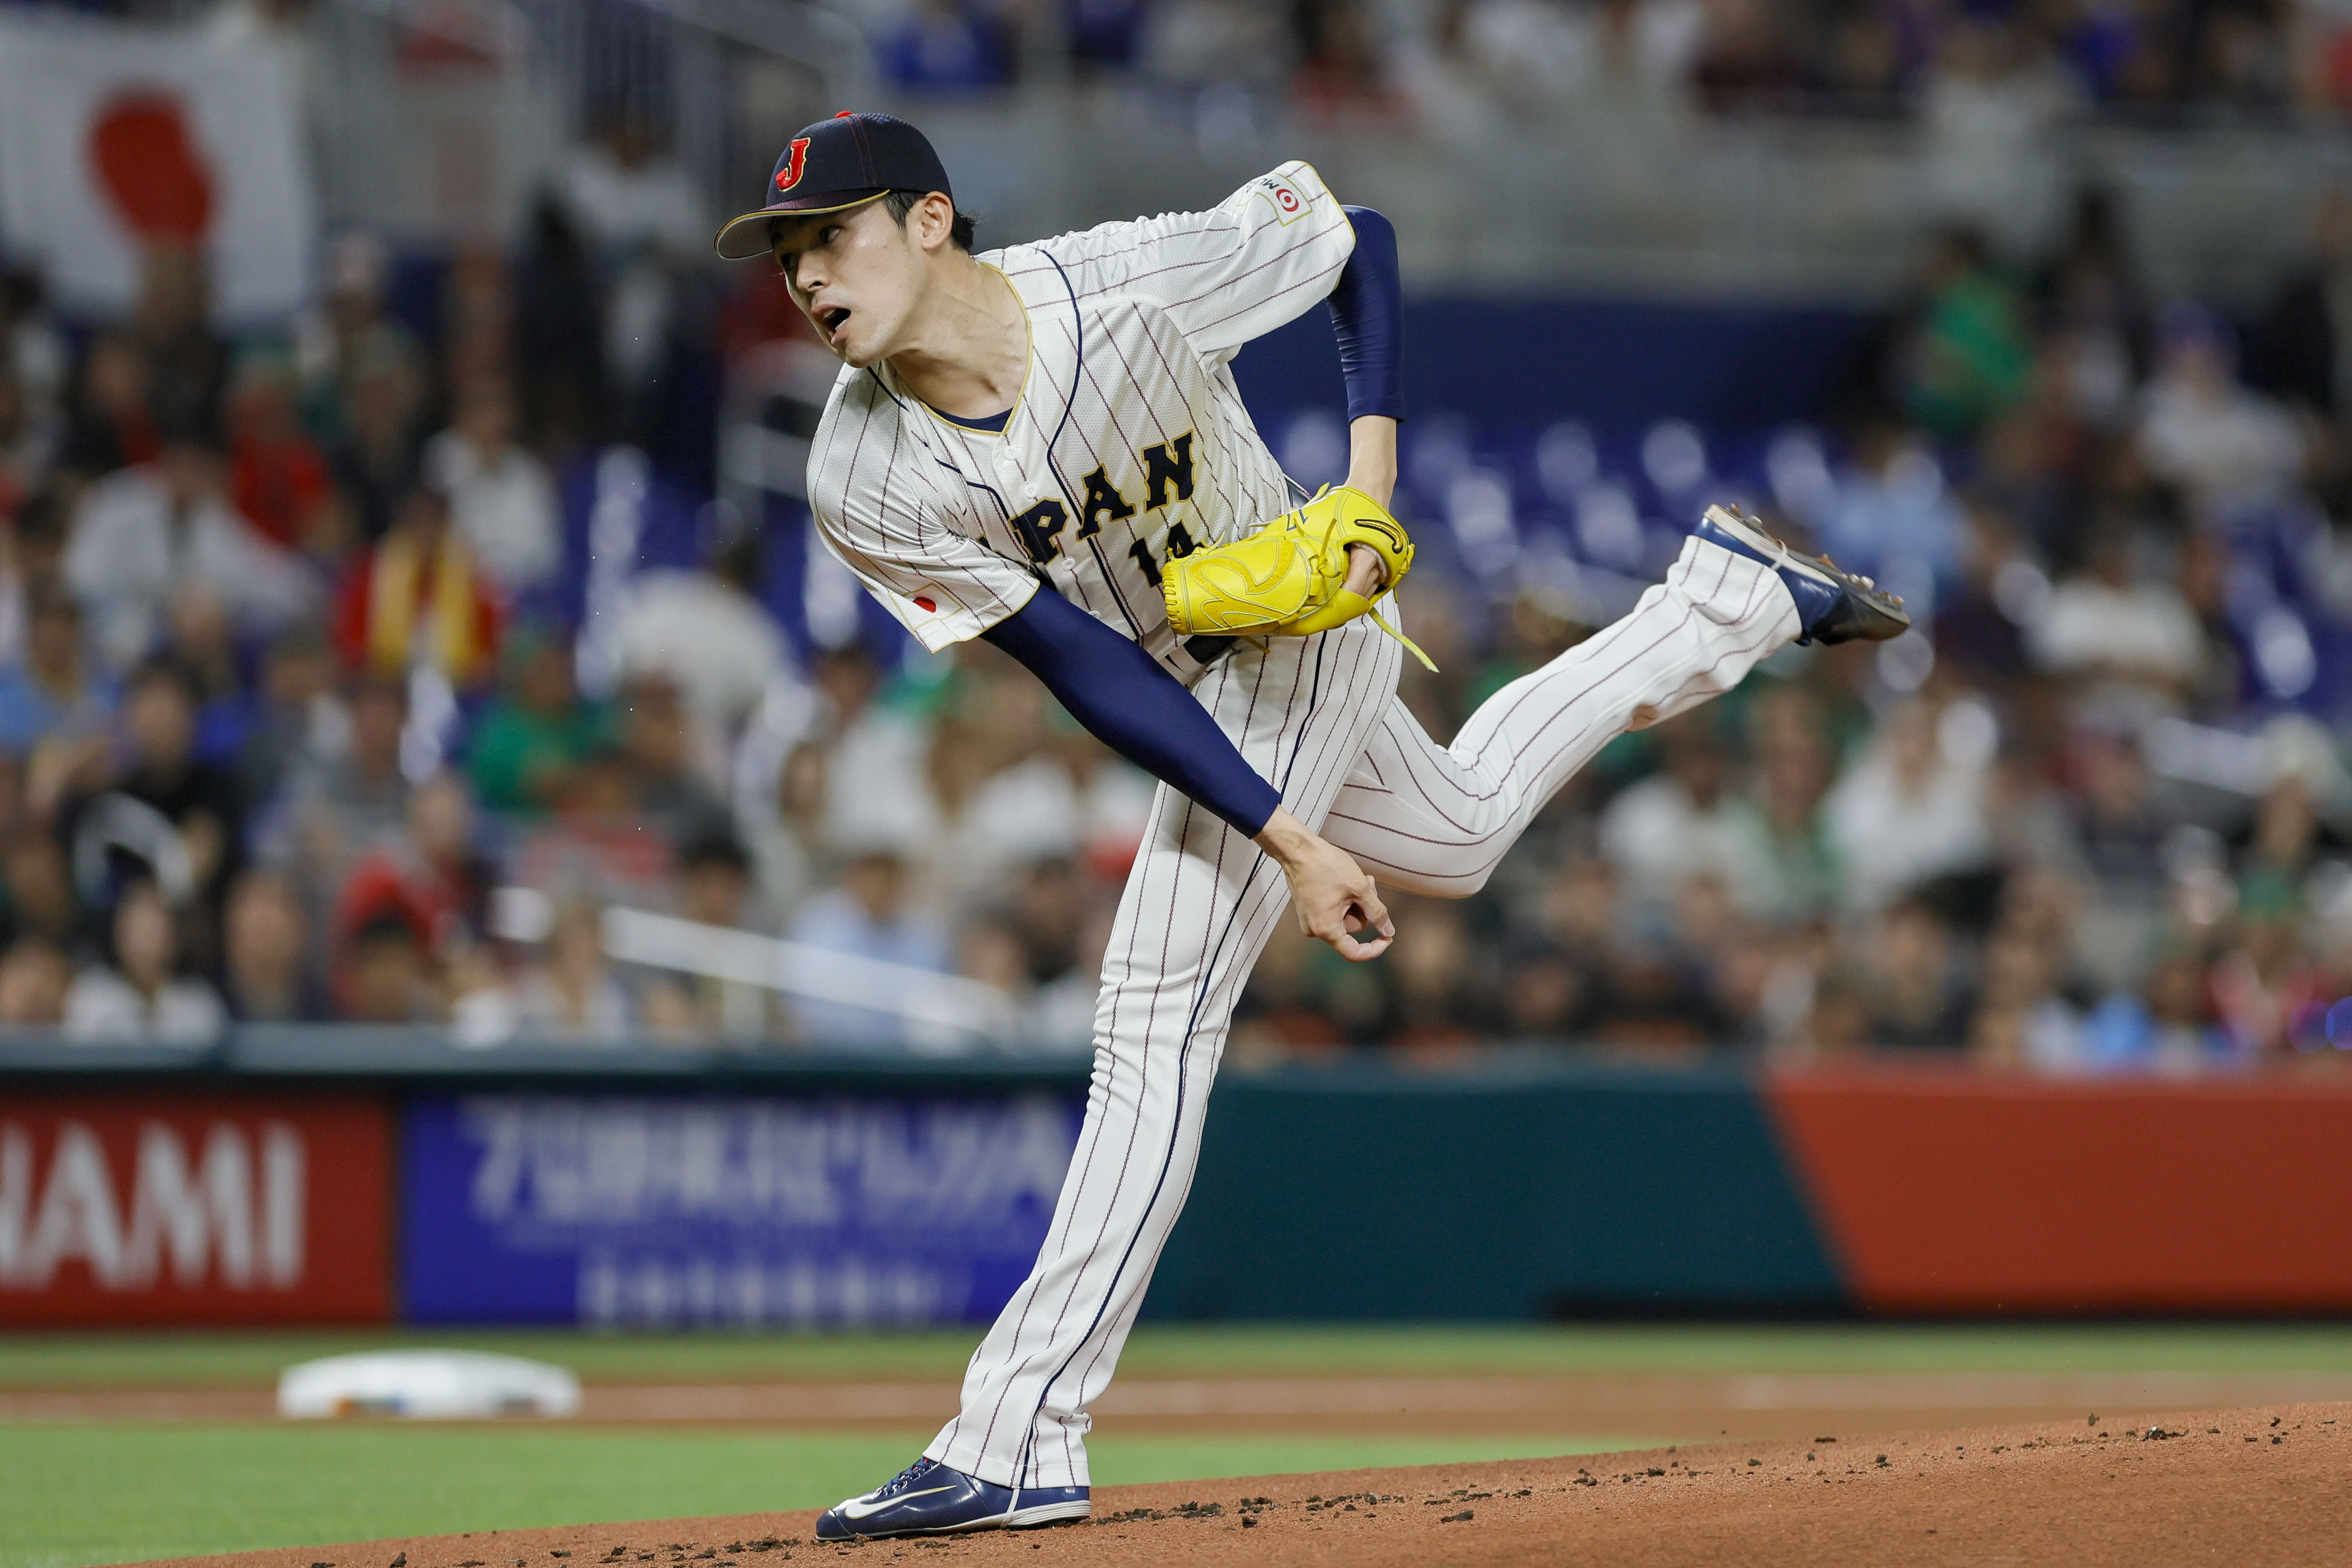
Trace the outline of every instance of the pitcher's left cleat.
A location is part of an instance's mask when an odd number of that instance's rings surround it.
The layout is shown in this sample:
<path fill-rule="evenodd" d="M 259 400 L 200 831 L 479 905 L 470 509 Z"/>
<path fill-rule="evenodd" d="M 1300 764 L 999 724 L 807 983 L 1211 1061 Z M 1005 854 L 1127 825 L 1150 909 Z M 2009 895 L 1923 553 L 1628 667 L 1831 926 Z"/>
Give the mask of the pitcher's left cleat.
<path fill-rule="evenodd" d="M 993 1485 L 924 1457 L 877 1490 L 845 1501 L 822 1514 L 814 1531 L 817 1540 L 836 1542 L 1004 1529 L 1022 1529 L 1087 1518 L 1091 1510 L 1087 1487 L 1014 1488 Z"/>
<path fill-rule="evenodd" d="M 1794 598 L 1801 627 L 1798 642 L 1832 644 L 1853 640 L 1886 640 L 1902 635 L 1912 624 L 1900 598 L 1878 588 L 1871 579 L 1843 571 L 1826 559 L 1797 552 L 1765 531 L 1760 522 L 1729 506 L 1710 506 L 1694 532 L 1696 537 L 1773 567 Z"/>

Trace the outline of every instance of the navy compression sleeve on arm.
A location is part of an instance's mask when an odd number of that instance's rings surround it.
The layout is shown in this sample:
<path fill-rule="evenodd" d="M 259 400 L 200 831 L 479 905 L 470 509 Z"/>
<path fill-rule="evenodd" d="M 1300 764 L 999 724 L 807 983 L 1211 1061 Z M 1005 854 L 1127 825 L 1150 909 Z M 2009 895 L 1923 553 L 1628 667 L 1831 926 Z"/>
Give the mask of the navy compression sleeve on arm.
<path fill-rule="evenodd" d="M 1342 207 L 1355 232 L 1355 247 L 1328 301 L 1337 338 L 1350 420 L 1367 416 L 1403 416 L 1402 359 L 1402 289 L 1395 232 L 1390 221 L 1372 208 Z"/>
<path fill-rule="evenodd" d="M 982 635 L 1033 671 L 1081 725 L 1123 757 L 1212 811 L 1247 835 L 1255 837 L 1280 804 L 1280 793 L 1254 770 L 1204 708 L 1176 679 L 1134 643 L 1069 603 L 1049 587 L 1041 587 L 1025 606 Z"/>

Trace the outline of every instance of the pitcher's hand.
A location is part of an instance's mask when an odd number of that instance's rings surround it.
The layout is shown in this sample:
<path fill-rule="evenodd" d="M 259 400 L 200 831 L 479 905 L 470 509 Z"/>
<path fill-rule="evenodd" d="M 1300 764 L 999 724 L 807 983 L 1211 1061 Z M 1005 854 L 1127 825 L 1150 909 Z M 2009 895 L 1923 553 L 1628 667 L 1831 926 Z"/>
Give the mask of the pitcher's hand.
<path fill-rule="evenodd" d="M 1394 929 L 1371 878 L 1346 853 L 1312 832 L 1285 810 L 1278 808 L 1255 840 L 1284 869 L 1301 931 L 1326 942 L 1350 962 L 1365 962 L 1384 952 L 1394 940 Z M 1377 936 L 1359 937 L 1362 932 L 1378 932 Z"/>

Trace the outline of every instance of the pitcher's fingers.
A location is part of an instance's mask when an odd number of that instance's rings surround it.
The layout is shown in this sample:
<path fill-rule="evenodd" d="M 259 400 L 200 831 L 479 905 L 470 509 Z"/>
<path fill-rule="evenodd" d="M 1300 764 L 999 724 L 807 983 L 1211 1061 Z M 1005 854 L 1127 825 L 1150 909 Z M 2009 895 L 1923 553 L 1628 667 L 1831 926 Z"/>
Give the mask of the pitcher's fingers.
<path fill-rule="evenodd" d="M 1328 939 L 1329 945 L 1344 958 L 1352 963 L 1363 963 L 1378 958 L 1391 945 L 1393 936 L 1386 935 L 1366 940 L 1343 934 Z"/>
<path fill-rule="evenodd" d="M 1375 879 L 1367 875 L 1363 891 L 1357 900 L 1357 905 L 1369 927 L 1380 931 L 1384 937 L 1394 938 L 1394 928 L 1384 904 L 1379 896 Z"/>

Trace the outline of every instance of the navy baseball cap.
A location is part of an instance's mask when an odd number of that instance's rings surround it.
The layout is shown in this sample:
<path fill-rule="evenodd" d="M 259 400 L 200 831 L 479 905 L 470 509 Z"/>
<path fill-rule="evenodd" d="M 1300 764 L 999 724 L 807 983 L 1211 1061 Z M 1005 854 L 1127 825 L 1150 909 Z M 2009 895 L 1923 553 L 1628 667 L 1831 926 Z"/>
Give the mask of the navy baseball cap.
<path fill-rule="evenodd" d="M 945 170 L 927 138 L 913 125 L 886 114 L 845 111 L 797 132 L 780 157 L 764 192 L 767 205 L 730 220 L 715 237 L 721 257 L 740 259 L 765 254 L 770 249 L 769 225 L 775 218 L 846 210 L 894 190 L 953 195 Z"/>

